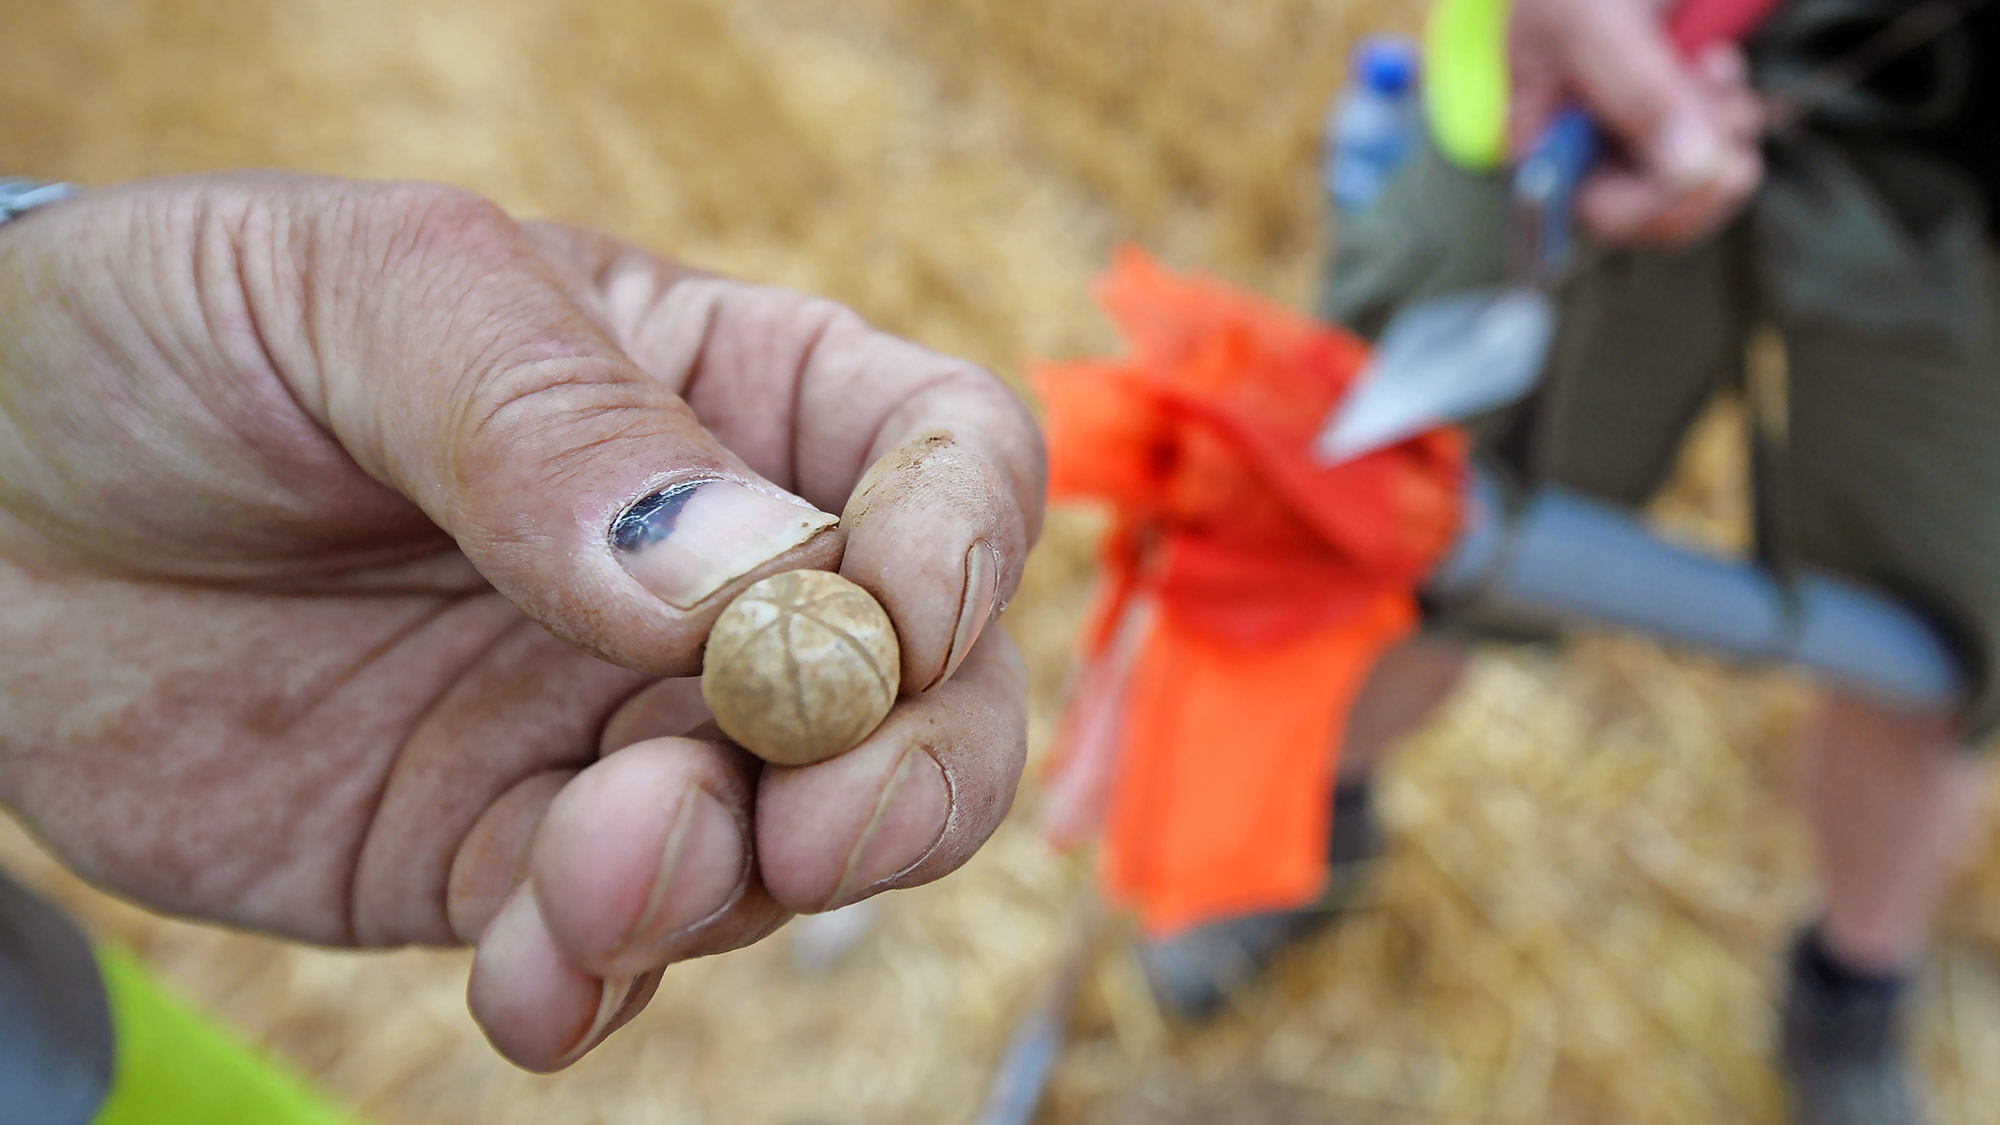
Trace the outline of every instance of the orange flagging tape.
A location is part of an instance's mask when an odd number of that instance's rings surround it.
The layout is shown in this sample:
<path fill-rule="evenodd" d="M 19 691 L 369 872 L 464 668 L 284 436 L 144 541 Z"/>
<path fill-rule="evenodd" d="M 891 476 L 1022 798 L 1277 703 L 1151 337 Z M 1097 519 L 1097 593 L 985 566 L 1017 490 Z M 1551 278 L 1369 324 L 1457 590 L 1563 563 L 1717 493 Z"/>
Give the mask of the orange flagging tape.
<path fill-rule="evenodd" d="M 1039 366 L 1034 381 L 1045 402 L 1054 498 L 1109 504 L 1116 518 L 1102 548 L 1100 593 L 1052 776 L 1045 828 L 1061 843 L 1078 843 L 1103 824 L 1105 892 L 1135 910 L 1149 932 L 1164 933 L 1237 913 L 1299 905 L 1315 897 L 1324 881 L 1330 793 L 1347 712 L 1378 657 L 1416 626 L 1416 588 L 1450 543 L 1457 527 L 1466 443 L 1457 431 L 1440 430 L 1338 466 L 1319 465 L 1309 451 L 1318 426 L 1343 397 L 1368 354 L 1362 340 L 1218 282 L 1172 274 L 1141 253 L 1127 249 L 1100 285 L 1100 298 L 1131 346 L 1125 358 Z"/>

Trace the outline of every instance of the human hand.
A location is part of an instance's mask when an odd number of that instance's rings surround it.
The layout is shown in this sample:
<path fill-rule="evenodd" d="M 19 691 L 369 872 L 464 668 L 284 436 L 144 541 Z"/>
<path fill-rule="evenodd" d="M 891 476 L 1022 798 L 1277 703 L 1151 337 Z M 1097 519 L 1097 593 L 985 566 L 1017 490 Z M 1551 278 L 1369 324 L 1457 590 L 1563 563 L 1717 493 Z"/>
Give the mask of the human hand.
<path fill-rule="evenodd" d="M 987 373 L 878 332 L 833 303 L 693 272 L 597 233 L 512 219 L 479 197 L 442 187 L 250 173 L 134 184 L 48 207 L 0 230 L 0 798 L 84 876 L 157 909 L 335 946 L 478 943 L 468 994 L 471 1010 L 502 1054 L 534 1070 L 566 1066 L 644 1005 L 666 964 L 755 942 L 789 917 L 935 879 L 965 862 L 1007 811 L 1025 754 L 1025 682 L 1017 649 L 988 622 L 1015 587 L 1040 520 L 1044 469 L 1038 434 L 1020 401 Z M 906 695 L 878 731 L 849 754 L 805 769 L 768 768 L 707 730 L 694 676 L 709 625 L 736 590 L 777 570 L 833 566 L 877 595 L 899 631 Z"/>
<path fill-rule="evenodd" d="M 1525 152 L 1564 104 L 1581 103 L 1616 142 L 1611 153 L 1583 184 L 1577 203 L 1581 224 L 1603 238 L 1627 244 L 1670 246 L 1693 242 L 1723 226 L 1741 209 L 1761 178 L 1762 104 L 1750 87 L 1741 51 L 1732 44 L 1718 45 L 1684 61 L 1666 34 L 1661 0 L 1515 0 L 1509 43 L 1513 89 L 1509 123 L 1514 151 Z"/>

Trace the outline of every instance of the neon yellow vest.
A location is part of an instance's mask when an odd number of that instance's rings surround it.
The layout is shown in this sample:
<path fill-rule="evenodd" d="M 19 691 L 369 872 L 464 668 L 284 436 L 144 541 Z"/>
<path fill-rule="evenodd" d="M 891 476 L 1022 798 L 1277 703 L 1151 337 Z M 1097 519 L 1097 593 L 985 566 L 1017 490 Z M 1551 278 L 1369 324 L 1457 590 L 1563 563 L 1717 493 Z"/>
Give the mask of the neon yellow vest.
<path fill-rule="evenodd" d="M 1470 170 L 1491 170 L 1500 167 L 1506 159 L 1509 86 L 1507 35 L 1513 0 L 1435 0 L 1426 26 L 1424 38 L 1425 108 L 1430 131 L 1440 151 L 1453 162 Z"/>

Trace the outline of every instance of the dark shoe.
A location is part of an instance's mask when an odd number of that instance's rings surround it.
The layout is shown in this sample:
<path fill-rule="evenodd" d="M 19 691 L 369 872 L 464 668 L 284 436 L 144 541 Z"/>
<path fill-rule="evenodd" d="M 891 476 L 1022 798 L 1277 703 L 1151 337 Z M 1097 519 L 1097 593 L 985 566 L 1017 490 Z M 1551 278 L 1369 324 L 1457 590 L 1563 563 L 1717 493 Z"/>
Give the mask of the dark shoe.
<path fill-rule="evenodd" d="M 1796 944 L 1790 962 L 1788 989 L 1782 1019 L 1781 1065 L 1791 1090 L 1797 1125 L 1918 1125 L 1922 1118 L 1900 1041 L 1899 1020 L 1907 984 L 1898 978 L 1864 978 L 1834 965 L 1821 950 L 1815 932 L 1808 931 Z"/>
<path fill-rule="evenodd" d="M 1362 893 L 1384 848 L 1383 837 L 1374 811 L 1371 785 L 1365 781 L 1342 786 L 1335 794 L 1333 826 L 1328 845 L 1329 875 L 1326 889 L 1316 901 L 1299 909 L 1244 916 L 1205 925 L 1164 939 L 1141 941 L 1138 957 L 1157 1002 L 1168 1016 L 1189 1023 L 1205 1022 L 1219 1013 L 1229 998 L 1260 981 L 1278 957 L 1327 928 L 1361 902 Z"/>

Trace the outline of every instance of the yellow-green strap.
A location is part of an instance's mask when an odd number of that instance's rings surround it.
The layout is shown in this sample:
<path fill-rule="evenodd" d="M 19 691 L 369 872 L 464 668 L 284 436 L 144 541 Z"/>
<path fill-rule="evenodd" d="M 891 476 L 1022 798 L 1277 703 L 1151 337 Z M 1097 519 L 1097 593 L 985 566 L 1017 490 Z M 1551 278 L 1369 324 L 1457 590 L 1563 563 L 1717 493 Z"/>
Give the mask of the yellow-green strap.
<path fill-rule="evenodd" d="M 1425 31 L 1425 103 L 1431 134 L 1440 151 L 1453 162 L 1471 171 L 1489 171 L 1501 167 L 1506 158 L 1509 85 L 1507 38 L 1513 0 L 1435 0 Z"/>
<path fill-rule="evenodd" d="M 95 1125 L 355 1125 L 354 1121 L 334 1110 L 299 1081 L 260 1056 L 192 1008 L 165 992 L 133 959 L 117 950 L 99 947 L 98 958 L 111 1007 L 116 1039 L 116 1057 L 112 1088 Z"/>

